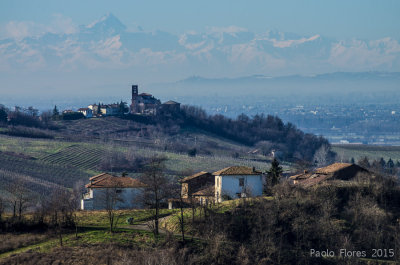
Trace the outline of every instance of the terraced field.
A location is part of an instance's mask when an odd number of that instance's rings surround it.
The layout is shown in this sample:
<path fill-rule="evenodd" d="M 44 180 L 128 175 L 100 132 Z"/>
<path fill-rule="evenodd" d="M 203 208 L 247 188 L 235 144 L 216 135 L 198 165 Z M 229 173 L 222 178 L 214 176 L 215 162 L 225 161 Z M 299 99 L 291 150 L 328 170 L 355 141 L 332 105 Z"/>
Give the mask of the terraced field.
<path fill-rule="evenodd" d="M 232 157 L 222 156 L 202 156 L 190 157 L 185 154 L 181 154 L 167 153 L 166 156 L 168 159 L 166 163 L 168 168 L 178 172 L 183 170 L 187 170 L 189 169 L 195 172 L 204 171 L 216 171 L 223 168 L 234 165 L 247 166 L 255 166 L 257 169 L 265 171 L 270 167 L 269 163 L 263 162 L 254 161 L 242 159 L 237 159 Z"/>
<path fill-rule="evenodd" d="M 22 139 L 24 148 L 17 144 L 18 139 L 14 138 L 7 138 L 4 145 L 2 147 L 5 152 L 13 151 L 16 156 L 3 155 L 1 159 L 3 165 L 0 165 L 0 169 L 14 171 L 19 173 L 37 177 L 56 183 L 67 183 L 71 184 L 72 179 L 86 179 L 87 176 L 99 173 L 98 166 L 105 154 L 114 152 L 127 154 L 129 152 L 141 157 L 150 157 L 154 155 L 162 155 L 167 157 L 167 169 L 171 172 L 178 172 L 190 170 L 194 172 L 203 170 L 214 171 L 230 166 L 235 165 L 254 166 L 258 169 L 265 170 L 269 167 L 269 163 L 261 161 L 254 161 L 246 159 L 240 159 L 227 155 L 217 155 L 213 156 L 203 155 L 198 155 L 195 157 L 190 157 L 185 153 L 176 153 L 165 151 L 158 151 L 151 148 L 140 147 L 133 144 L 126 143 L 117 145 L 105 144 L 66 142 L 51 140 L 44 140 Z M 219 138 L 218 140 L 220 145 L 224 144 Z M 27 159 L 23 156 L 27 156 L 33 159 Z M 63 180 L 54 180 L 59 178 Z M 66 172 L 74 172 L 71 174 Z"/>
<path fill-rule="evenodd" d="M 48 163 L 41 161 L 37 159 L 28 159 L 2 153 L 0 156 L 0 169 L 9 172 L 13 172 L 17 174 L 32 177 L 32 178 L 56 184 L 67 187 L 73 187 L 74 183 L 80 180 L 86 180 L 91 175 L 86 172 L 82 170 L 64 165 L 60 165 Z"/>
<path fill-rule="evenodd" d="M 61 165 L 70 166 L 74 168 L 86 170 L 95 170 L 101 160 L 101 155 L 103 151 L 101 148 L 89 147 L 88 145 L 84 145 L 74 144 L 59 151 L 53 154 L 43 156 L 38 159 L 46 163 L 57 164 Z"/>
<path fill-rule="evenodd" d="M 252 158 L 261 159 L 257 161 L 246 159 L 251 157 L 233 158 L 232 153 L 236 150 L 243 155 L 247 154 L 248 147 L 210 135 L 189 134 L 185 137 L 196 139 L 198 145 L 212 142 L 215 149 L 214 155 L 198 155 L 190 158 L 186 153 L 178 153 L 147 147 L 129 139 L 117 141 L 101 142 L 82 142 L 68 141 L 61 139 L 35 139 L 5 136 L 0 135 L 0 179 L 0 192 L 16 177 L 28 182 L 32 189 L 42 192 L 58 185 L 70 188 L 78 181 L 82 180 L 86 182 L 90 176 L 100 173 L 99 166 L 104 158 L 125 155 L 136 158 L 148 158 L 155 155 L 167 156 L 167 171 L 171 174 L 180 174 L 180 172 L 196 172 L 204 170 L 212 172 L 233 165 L 253 166 L 264 171 L 269 168 L 269 164 L 265 158 Z M 128 172 L 132 176 L 136 176 L 141 173 Z M 112 172 L 117 175 L 122 172 Z"/>

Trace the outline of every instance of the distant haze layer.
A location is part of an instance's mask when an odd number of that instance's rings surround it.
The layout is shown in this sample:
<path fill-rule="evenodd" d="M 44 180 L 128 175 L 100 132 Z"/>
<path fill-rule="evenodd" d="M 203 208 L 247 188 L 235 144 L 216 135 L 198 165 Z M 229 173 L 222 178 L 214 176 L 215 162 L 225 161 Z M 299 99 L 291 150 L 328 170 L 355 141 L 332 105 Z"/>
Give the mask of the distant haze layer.
<path fill-rule="evenodd" d="M 258 75 L 266 77 L 286 76 L 295 74 L 306 75 L 340 71 L 345 72 L 375 71 L 386 72 L 400 71 L 400 45 L 398 40 L 389 36 L 384 38 L 367 40 L 330 38 L 318 33 L 306 36 L 270 30 L 255 32 L 240 26 L 218 27 L 210 27 L 204 32 L 187 31 L 181 34 L 159 31 L 146 32 L 139 27 L 135 30 L 129 29 L 114 15 L 108 14 L 90 24 L 72 28 L 63 32 L 43 32 L 34 36 L 21 34 L 0 39 L 0 91 L 3 99 L 28 97 L 53 98 L 91 97 L 96 98 L 112 97 L 122 99 L 129 98 L 129 84 L 138 83 L 144 91 L 153 88 L 155 83 L 170 83 L 195 75 L 210 78 L 226 77 L 231 78 Z M 20 24 L 16 23 L 14 32 L 18 31 Z"/>

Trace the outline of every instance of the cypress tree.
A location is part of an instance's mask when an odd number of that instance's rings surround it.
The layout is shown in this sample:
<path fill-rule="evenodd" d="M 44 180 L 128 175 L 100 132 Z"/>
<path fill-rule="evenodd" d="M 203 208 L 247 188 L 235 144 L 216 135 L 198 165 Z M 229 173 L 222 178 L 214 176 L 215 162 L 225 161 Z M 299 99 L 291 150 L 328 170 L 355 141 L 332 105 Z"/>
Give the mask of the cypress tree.
<path fill-rule="evenodd" d="M 386 170 L 389 174 L 393 174 L 394 173 L 394 169 L 395 165 L 392 159 L 390 157 L 386 164 Z"/>
<path fill-rule="evenodd" d="M 56 105 L 55 105 L 53 110 L 52 117 L 54 119 L 58 119 L 60 114 L 59 115 L 59 111 Z"/>
<path fill-rule="evenodd" d="M 0 123 L 7 123 L 8 114 L 7 113 L 4 108 L 0 108 Z"/>
<path fill-rule="evenodd" d="M 279 162 L 275 157 L 271 164 L 271 166 L 267 174 L 269 181 L 269 183 L 272 185 L 270 186 L 274 186 L 279 183 L 281 175 L 283 172 L 283 170 L 279 163 Z"/>

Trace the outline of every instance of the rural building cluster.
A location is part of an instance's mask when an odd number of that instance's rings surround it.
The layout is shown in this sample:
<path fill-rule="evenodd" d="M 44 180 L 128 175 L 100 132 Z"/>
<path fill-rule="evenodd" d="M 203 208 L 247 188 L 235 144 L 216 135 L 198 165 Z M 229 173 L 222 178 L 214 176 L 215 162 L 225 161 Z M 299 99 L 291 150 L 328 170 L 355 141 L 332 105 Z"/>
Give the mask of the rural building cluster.
<path fill-rule="evenodd" d="M 231 166 L 212 173 L 204 171 L 195 174 L 184 178 L 180 181 L 182 185 L 181 192 L 182 201 L 187 204 L 194 202 L 202 205 L 212 203 L 219 203 L 225 200 L 250 197 L 261 196 L 263 192 L 263 187 L 265 183 L 265 175 L 260 171 L 255 170 L 255 168 L 243 166 Z M 169 208 L 173 208 L 175 204 L 180 203 L 181 199 L 169 199 Z"/>
<path fill-rule="evenodd" d="M 212 173 L 204 171 L 186 177 L 180 180 L 181 186 L 181 198 L 168 198 L 168 208 L 172 209 L 181 203 L 185 205 L 195 204 L 204 205 L 219 203 L 226 200 L 262 196 L 266 182 L 266 174 L 253 168 L 244 166 L 231 166 Z M 120 201 L 116 205 L 116 209 L 142 208 L 139 198 L 142 190 L 146 188 L 146 185 L 138 180 L 126 176 L 118 177 L 107 173 L 103 173 L 90 178 L 90 183 L 86 185 L 87 191 L 83 196 L 81 203 L 81 210 L 96 210 L 105 209 L 104 201 L 105 191 L 109 190 L 120 194 Z M 326 167 L 319 168 L 311 172 L 307 172 L 289 177 L 289 180 L 292 185 L 300 185 L 304 187 L 308 187 L 330 181 L 348 181 L 358 176 L 365 175 L 372 176 L 371 172 L 357 165 L 348 163 L 335 163 Z"/>
<path fill-rule="evenodd" d="M 192 198 L 199 204 L 208 204 L 236 198 L 262 196 L 264 181 L 264 174 L 254 168 L 242 166 L 233 166 L 211 173 L 203 171 L 187 177 L 181 180 L 182 185 L 181 194 L 184 203 L 189 203 Z M 134 198 L 140 195 L 140 191 L 146 186 L 139 181 L 129 177 L 120 177 L 111 175 L 107 173 L 103 173 L 90 178 L 90 183 L 86 185 L 87 192 L 81 201 L 81 210 L 97 210 L 106 208 L 101 202 L 107 201 L 103 199 L 106 190 L 118 189 L 114 191 L 121 194 L 121 202 L 115 206 L 119 209 L 140 207 L 138 200 Z M 174 198 L 168 199 L 169 208 L 172 208 L 181 200 Z"/>
<path fill-rule="evenodd" d="M 132 94 L 131 103 L 128 108 L 127 103 L 123 102 L 110 104 L 92 104 L 85 108 L 79 108 L 78 112 L 83 114 L 84 117 L 89 118 L 107 116 L 113 116 L 129 114 L 142 115 L 156 115 L 162 113 L 170 114 L 174 113 L 179 112 L 180 108 L 180 103 L 170 100 L 163 103 L 152 95 L 147 93 L 139 93 L 138 85 L 132 85 Z M 73 110 L 65 110 L 64 113 L 71 112 Z"/>

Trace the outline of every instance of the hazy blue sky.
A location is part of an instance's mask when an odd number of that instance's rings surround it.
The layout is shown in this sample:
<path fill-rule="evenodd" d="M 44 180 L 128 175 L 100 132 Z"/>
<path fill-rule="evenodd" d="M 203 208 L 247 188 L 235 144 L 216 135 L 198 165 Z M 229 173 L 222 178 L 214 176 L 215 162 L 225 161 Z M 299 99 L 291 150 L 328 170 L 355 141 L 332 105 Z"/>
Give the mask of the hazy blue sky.
<path fill-rule="evenodd" d="M 125 95 L 130 84 L 137 83 L 143 86 L 154 83 L 174 82 L 195 75 L 211 78 L 227 77 L 231 78 L 252 75 L 279 76 L 296 74 L 307 75 L 335 72 L 362 72 L 367 71 L 400 72 L 400 0 L 342 0 L 242 1 L 224 0 L 180 1 L 84 0 L 0 0 L 0 96 L 28 96 L 42 94 L 59 96 L 62 92 L 67 96 L 84 94 Z"/>
<path fill-rule="evenodd" d="M 160 29 L 176 33 L 181 33 L 187 30 L 202 30 L 206 27 L 235 25 L 255 31 L 263 31 L 267 29 L 274 29 L 301 34 L 323 34 L 327 36 L 338 38 L 367 38 L 400 37 L 400 1 L 396 0 L 314 0 L 268 1 L 264 0 L 250 1 L 214 0 L 190 1 L 186 0 L 174 1 L 146 1 L 118 0 L 114 1 L 94 0 L 46 0 L 42 1 L 22 0 L 2 0 L 0 4 L 0 25 L 13 21 L 30 21 L 47 24 L 51 22 L 55 14 L 61 14 L 72 19 L 75 24 L 87 24 L 98 18 L 105 13 L 111 12 L 129 27 L 139 25 L 148 31 Z"/>

